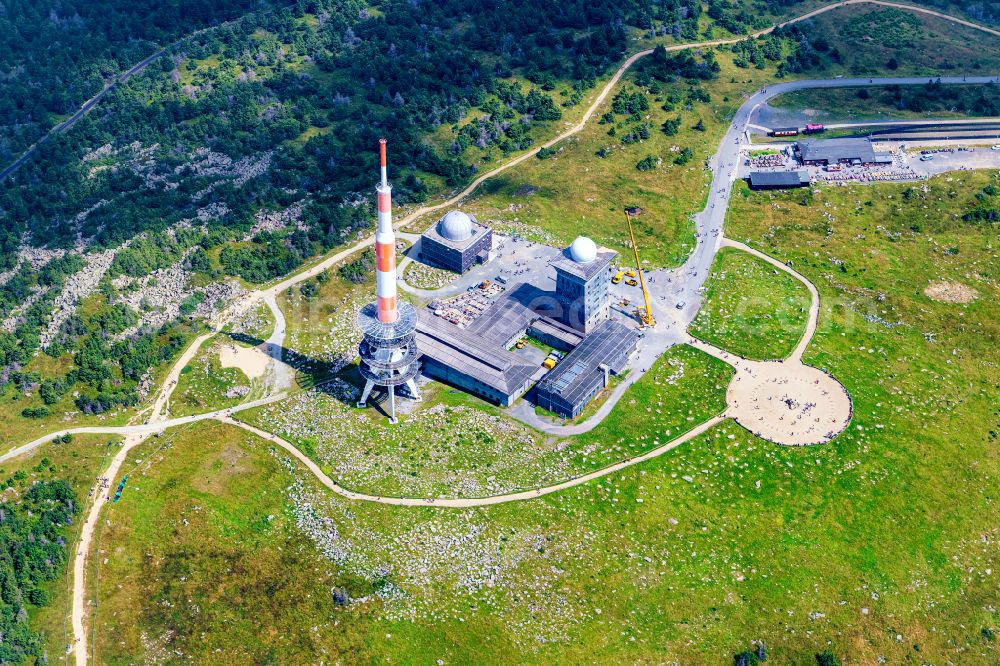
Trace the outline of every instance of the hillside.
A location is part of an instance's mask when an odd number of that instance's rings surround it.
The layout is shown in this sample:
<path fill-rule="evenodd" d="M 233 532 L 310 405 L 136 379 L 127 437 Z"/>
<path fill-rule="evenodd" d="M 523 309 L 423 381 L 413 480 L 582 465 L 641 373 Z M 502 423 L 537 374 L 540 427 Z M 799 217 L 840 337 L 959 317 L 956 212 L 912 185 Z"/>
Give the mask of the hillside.
<path fill-rule="evenodd" d="M 0 205 L 0 413 L 18 425 L 7 436 L 31 435 L 73 412 L 120 420 L 144 401 L 160 370 L 213 315 L 253 285 L 277 278 L 368 229 L 371 223 L 372 147 L 379 136 L 391 136 L 395 204 L 407 207 L 453 192 L 478 174 L 558 134 L 580 117 L 624 54 L 650 44 L 666 45 L 760 28 L 771 14 L 796 11 L 799 3 L 699 4 L 686 0 L 634 2 L 514 6 L 504 14 L 486 4 L 384 2 L 377 7 L 324 2 L 263 10 L 194 35 L 112 92 L 71 130 L 46 142 L 24 168 L 3 182 Z M 651 210 L 640 223 L 644 252 L 657 264 L 677 264 L 690 246 L 689 216 L 704 197 L 704 161 L 741 96 L 772 77 L 833 76 L 843 72 L 870 72 L 873 48 L 883 61 L 887 46 L 864 41 L 865 32 L 907 32 L 896 72 L 921 73 L 950 58 L 956 68 L 994 67 L 996 50 L 970 50 L 968 29 L 891 9 L 853 6 L 733 47 L 652 56 L 630 71 L 600 120 L 550 158 L 489 184 L 475 208 L 504 224 L 517 217 L 564 243 L 581 222 L 605 243 L 626 247 L 616 210 L 624 193 Z M 163 9 L 142 32 L 162 42 L 182 34 L 183 20 Z M 127 12 L 110 11 L 122 31 L 143 9 L 140 5 Z M 583 169 L 593 194 L 570 197 Z M 50 46 L 71 55 L 81 44 L 67 37 Z M 514 216 L 505 211 L 535 191 L 526 210 Z M 207 26 L 223 16 L 193 13 L 190 20 Z M 42 18 L 25 10 L 19 24 Z M 646 108 L 633 110 L 623 96 Z M 681 177 L 661 178 L 671 168 Z"/>
<path fill-rule="evenodd" d="M 687 41 L 703 37 L 726 13 L 716 7 L 710 20 L 693 1 L 517 5 L 497 14 L 490 3 L 412 3 L 391 1 L 380 4 L 318 2 L 285 9 L 268 8 L 189 37 L 130 81 L 115 88 L 71 130 L 44 143 L 24 168 L 1 183 L 0 214 L 0 412 L 20 424 L 6 436 L 34 433 L 68 412 L 113 416 L 143 401 L 161 365 L 198 332 L 200 325 L 249 286 L 287 274 L 308 258 L 339 245 L 370 225 L 371 150 L 379 136 L 391 136 L 396 204 L 412 204 L 461 186 L 479 171 L 556 134 L 582 114 L 597 85 L 640 40 Z M 84 54 L 68 28 L 44 25 L 66 37 L 50 46 L 85 65 L 102 50 Z M 149 12 L 149 39 L 169 40 L 183 32 L 175 21 Z M 107 35 L 121 35 L 131 14 L 108 6 Z M 47 19 L 26 10 L 11 19 L 22 31 Z M 218 15 L 198 15 L 197 26 L 217 21 Z M 94 92 L 92 87 L 72 93 L 74 103 Z M 7 54 L 12 64 L 27 56 L 12 50 Z"/>
<path fill-rule="evenodd" d="M 229 0 L 215 4 L 0 0 L 0 95 L 6 92 L 0 156 L 22 167 L 0 177 L 0 424 L 0 663 L 471 663 L 819 663 L 994 663 L 996 654 L 995 572 L 1000 564 L 990 491 L 997 477 L 995 251 L 1000 155 L 988 135 L 970 149 L 949 131 L 941 146 L 826 142 L 848 156 L 816 165 L 767 132 L 759 112 L 844 115 L 996 115 L 1000 37 L 945 17 L 868 3 L 839 7 L 751 38 L 746 34 L 830 3 L 813 0 L 468 0 Z M 525 300 L 565 305 L 573 298 L 550 276 L 553 257 L 580 235 L 565 269 L 585 273 L 614 327 L 637 330 L 604 338 L 585 328 L 566 343 L 519 325 Z M 487 262 L 459 275 L 430 265 L 417 235 L 446 210 L 459 206 L 496 233 Z M 397 353 L 386 335 L 360 345 L 359 308 L 390 290 L 441 329 L 441 343 L 420 328 L 418 354 Z M 373 239 L 375 146 L 388 137 L 399 272 L 385 273 L 387 224 Z M 368 395 L 376 344 L 399 372 L 419 369 L 417 388 Z M 578 388 L 565 414 L 538 398 L 560 376 Z M 924 4 L 989 23 L 989 3 L 931 0 Z M 761 190 L 757 170 L 791 172 L 788 191 Z M 61 132 L 57 124 L 96 93 L 100 102 Z M 588 340 L 613 348 L 615 359 L 586 360 Z M 507 363 L 531 381 L 495 377 Z M 621 210 L 636 207 L 634 240 Z M 145 57 L 150 66 L 108 85 Z"/>

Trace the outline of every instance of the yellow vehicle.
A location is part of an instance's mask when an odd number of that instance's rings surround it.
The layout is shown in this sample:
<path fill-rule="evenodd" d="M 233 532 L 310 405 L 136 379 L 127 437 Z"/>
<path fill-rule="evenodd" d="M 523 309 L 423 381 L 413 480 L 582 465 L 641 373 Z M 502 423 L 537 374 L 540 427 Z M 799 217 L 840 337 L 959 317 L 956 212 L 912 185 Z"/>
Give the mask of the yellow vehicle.
<path fill-rule="evenodd" d="M 611 280 L 613 284 L 619 284 L 621 281 L 624 275 L 624 271 L 619 271 L 619 272 L 615 274 Z"/>
<path fill-rule="evenodd" d="M 549 370 L 553 369 L 556 365 L 556 360 L 549 357 L 544 360 L 542 364 L 545 368 Z"/>
<path fill-rule="evenodd" d="M 633 270 L 629 270 L 625 272 L 625 275 L 631 278 L 635 278 L 637 273 Z"/>
<path fill-rule="evenodd" d="M 626 280 L 626 284 L 630 286 L 638 286 L 638 282 L 634 279 L 630 278 Z"/>

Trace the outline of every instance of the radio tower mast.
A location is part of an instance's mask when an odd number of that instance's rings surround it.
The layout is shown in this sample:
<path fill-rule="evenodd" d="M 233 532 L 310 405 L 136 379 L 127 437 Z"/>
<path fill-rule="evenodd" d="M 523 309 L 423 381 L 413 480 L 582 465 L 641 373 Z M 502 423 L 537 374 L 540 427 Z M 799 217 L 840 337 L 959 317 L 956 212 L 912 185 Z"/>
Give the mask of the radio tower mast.
<path fill-rule="evenodd" d="M 358 317 L 358 324 L 363 333 L 363 339 L 359 346 L 360 372 L 367 382 L 358 406 L 365 407 L 372 389 L 377 386 L 386 388 L 388 393 L 390 421 L 395 424 L 395 388 L 404 384 L 415 401 L 421 399 L 414 380 L 419 369 L 415 336 L 417 317 L 415 308 L 407 302 L 398 303 L 396 291 L 395 237 L 392 226 L 391 203 L 391 187 L 387 178 L 386 139 L 380 139 L 380 159 L 381 179 L 377 187 L 378 224 L 376 233 L 377 279 L 377 301 L 363 306 Z"/>

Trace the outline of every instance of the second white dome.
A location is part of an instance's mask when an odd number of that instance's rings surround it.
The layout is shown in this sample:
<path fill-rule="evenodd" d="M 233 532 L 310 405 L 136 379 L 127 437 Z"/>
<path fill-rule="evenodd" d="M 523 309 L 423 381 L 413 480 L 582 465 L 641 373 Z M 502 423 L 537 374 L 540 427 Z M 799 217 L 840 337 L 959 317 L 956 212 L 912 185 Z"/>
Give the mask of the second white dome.
<path fill-rule="evenodd" d="M 587 237 L 582 236 L 575 239 L 570 246 L 569 250 L 571 258 L 576 262 L 582 264 L 586 264 L 595 260 L 597 256 L 597 247 L 593 240 Z"/>

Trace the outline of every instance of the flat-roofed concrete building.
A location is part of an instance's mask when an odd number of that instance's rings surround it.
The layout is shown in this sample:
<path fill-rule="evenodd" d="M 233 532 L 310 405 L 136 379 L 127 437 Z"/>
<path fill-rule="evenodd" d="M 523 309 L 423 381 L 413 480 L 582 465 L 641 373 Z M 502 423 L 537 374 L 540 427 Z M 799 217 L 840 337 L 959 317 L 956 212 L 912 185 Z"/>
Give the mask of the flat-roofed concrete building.
<path fill-rule="evenodd" d="M 501 406 L 511 406 L 539 380 L 541 406 L 560 414 L 576 416 L 606 383 L 609 373 L 620 373 L 636 346 L 639 332 L 619 322 L 609 320 L 609 265 L 616 252 L 598 249 L 589 239 L 580 238 L 551 263 L 557 274 L 556 292 L 523 282 L 512 284 L 466 327 L 459 327 L 425 309 L 419 311 L 415 340 L 420 351 L 420 365 L 424 374 Z M 511 347 L 526 334 L 568 354 L 550 374 L 524 350 L 510 351 Z"/>
<path fill-rule="evenodd" d="M 420 310 L 416 332 L 416 341 L 421 354 L 421 367 L 424 374 L 461 389 L 501 406 L 509 406 L 529 389 L 535 373 L 539 372 L 538 366 L 526 362 L 519 356 L 497 345 L 487 343 L 477 334 L 457 327 L 425 310 Z"/>
<path fill-rule="evenodd" d="M 803 165 L 814 166 L 821 166 L 838 164 L 855 165 L 867 165 L 892 164 L 892 154 L 884 153 L 875 153 L 870 140 L 864 139 L 844 138 L 846 139 L 835 139 L 799 141 L 795 145 L 800 161 Z"/>
<path fill-rule="evenodd" d="M 785 189 L 804 187 L 808 185 L 810 181 L 807 171 L 803 170 L 797 170 L 795 171 L 755 172 L 751 172 L 747 178 L 750 188 L 754 190 L 762 190 Z"/>
<path fill-rule="evenodd" d="M 576 329 L 587 333 L 609 317 L 610 309 L 609 304 L 610 280 L 609 265 L 617 253 L 606 249 L 599 249 L 591 239 L 584 237 L 579 237 L 565 250 L 549 263 L 556 270 L 556 296 L 565 302 L 564 322 Z"/>
<path fill-rule="evenodd" d="M 568 352 L 580 344 L 584 337 L 582 333 L 557 320 L 547 317 L 542 317 L 531 324 L 526 331 L 528 335 L 545 344 L 559 351 Z"/>
<path fill-rule="evenodd" d="M 492 246 L 492 230 L 480 224 L 472 217 L 459 210 L 451 210 L 422 235 L 419 256 L 422 262 L 461 274 L 466 272 L 474 266 L 488 262 Z"/>
<path fill-rule="evenodd" d="M 624 368 L 636 347 L 639 337 L 638 332 L 617 321 L 610 320 L 601 323 L 593 332 L 589 334 L 550 372 L 536 386 L 536 399 L 538 406 L 567 418 L 576 418 L 597 393 L 608 385 L 610 375 L 620 373 Z"/>

